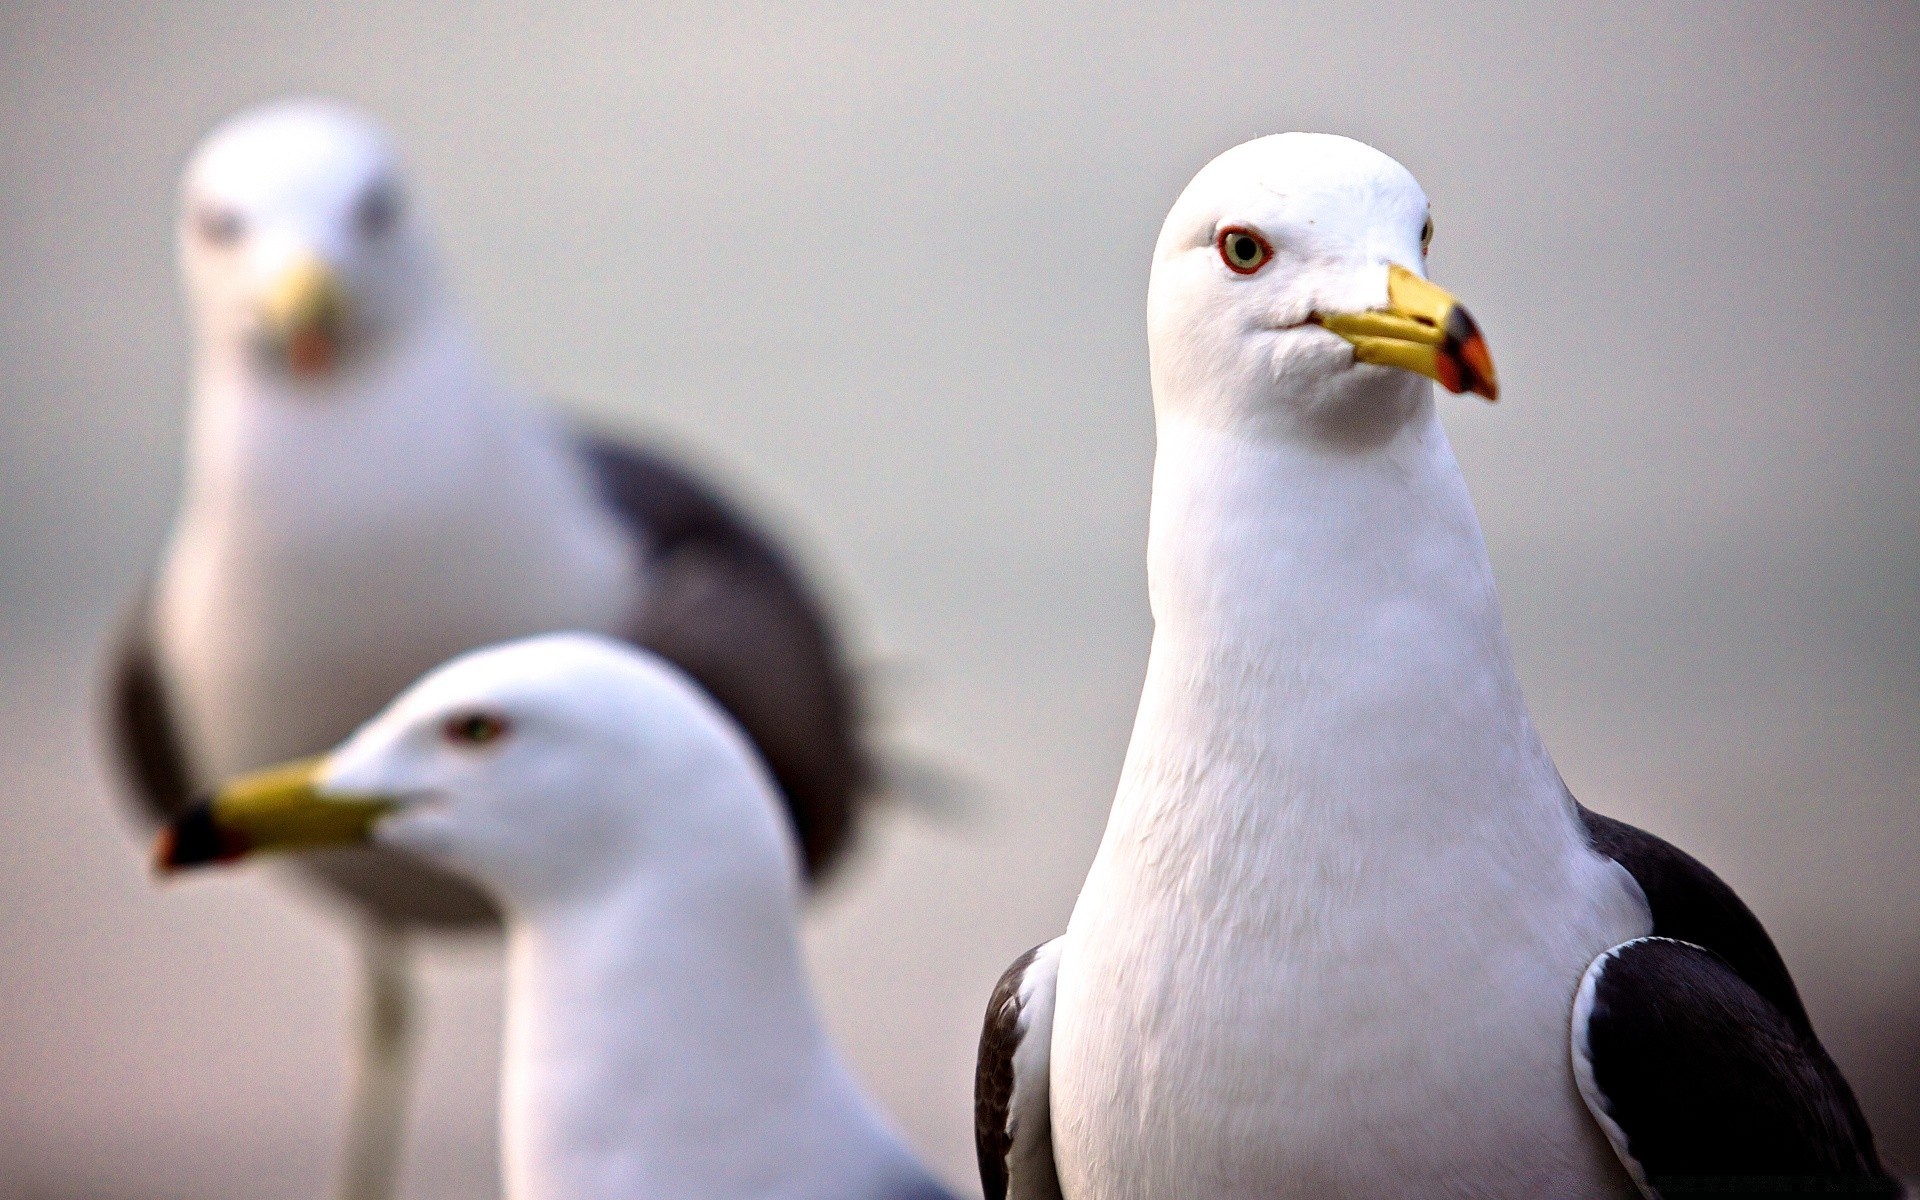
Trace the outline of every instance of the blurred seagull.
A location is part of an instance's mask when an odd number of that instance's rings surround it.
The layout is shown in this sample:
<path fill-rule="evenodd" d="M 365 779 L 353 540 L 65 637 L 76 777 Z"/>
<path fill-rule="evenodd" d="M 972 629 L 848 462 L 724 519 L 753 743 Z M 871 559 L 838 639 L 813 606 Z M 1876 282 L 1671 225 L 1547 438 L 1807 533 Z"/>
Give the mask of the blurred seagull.
<path fill-rule="evenodd" d="M 1426 195 L 1403 166 L 1342 137 L 1289 133 L 1237 146 L 1203 169 L 1172 208 L 1156 245 L 1147 304 L 1158 433 L 1148 550 L 1154 637 L 1136 724 L 1107 829 L 1064 936 L 1020 957 L 992 995 L 980 1049 L 975 1133 L 987 1199 L 1214 1197 L 1648 1197 L 1685 1191 L 1896 1195 L 1848 1086 L 1818 1040 L 1783 963 L 1753 915 L 1710 870 L 1659 839 L 1577 805 L 1539 740 L 1516 679 L 1482 536 L 1427 381 L 1495 398 L 1495 368 L 1467 311 L 1423 276 L 1431 225 Z"/>
<path fill-rule="evenodd" d="M 111 661 L 109 715 L 113 745 L 139 803 L 153 817 L 171 817 L 211 781 L 334 745 L 427 669 L 479 644 L 569 628 L 622 636 L 675 662 L 727 709 L 754 742 L 787 805 L 808 872 L 818 878 L 847 844 L 868 779 L 853 684 L 825 614 L 783 550 L 706 485 L 661 454 L 584 435 L 500 383 L 476 351 L 435 272 L 425 227 L 405 192 L 393 146 L 372 121 L 335 103 L 289 100 L 237 115 L 207 137 L 185 171 L 179 244 L 194 341 L 192 404 L 183 502 L 161 568 L 135 609 Z M 407 1076 L 408 980 L 401 931 L 492 927 L 497 916 L 481 891 L 403 850 L 356 849 L 309 857 L 299 874 L 360 918 L 369 987 L 343 1194 L 361 1200 L 391 1193 Z"/>
<path fill-rule="evenodd" d="M 483 889 L 505 912 L 508 932 L 506 1030 L 502 1092 L 503 1161 L 507 1200 L 951 1200 L 874 1111 L 828 1042 L 808 992 L 797 934 L 802 881 L 794 841 L 781 819 L 775 785 L 739 727 L 682 673 L 659 657 L 598 636 L 556 633 L 472 652 L 430 673 L 333 753 L 242 778 L 176 820 L 159 840 L 158 863 L 168 870 L 268 851 L 373 842 L 419 856 Z"/>

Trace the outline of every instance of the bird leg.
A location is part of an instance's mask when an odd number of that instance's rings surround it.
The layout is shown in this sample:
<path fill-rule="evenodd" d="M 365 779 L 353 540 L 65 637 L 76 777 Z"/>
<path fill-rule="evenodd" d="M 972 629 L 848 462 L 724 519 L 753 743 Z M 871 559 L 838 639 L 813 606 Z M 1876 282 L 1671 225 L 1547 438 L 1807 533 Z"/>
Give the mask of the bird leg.
<path fill-rule="evenodd" d="M 393 926 L 370 920 L 361 930 L 362 992 L 358 1017 L 355 1075 L 348 1114 L 339 1196 L 344 1200 L 390 1200 L 396 1194 L 403 1149 L 407 1106 L 411 1080 L 414 995 L 410 959 L 404 933 Z"/>

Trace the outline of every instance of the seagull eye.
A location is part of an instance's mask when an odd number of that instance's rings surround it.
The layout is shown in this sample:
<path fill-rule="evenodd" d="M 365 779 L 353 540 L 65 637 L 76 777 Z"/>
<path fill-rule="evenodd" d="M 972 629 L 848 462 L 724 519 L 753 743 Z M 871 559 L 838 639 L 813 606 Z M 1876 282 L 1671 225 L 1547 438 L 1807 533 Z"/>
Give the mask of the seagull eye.
<path fill-rule="evenodd" d="M 1434 234 L 1434 224 L 1430 215 L 1424 223 L 1421 233 L 1421 245 L 1423 256 L 1428 253 Z"/>
<path fill-rule="evenodd" d="M 356 220 L 361 234 L 369 239 L 383 236 L 393 228 L 398 220 L 401 204 L 397 191 L 389 185 L 382 184 L 372 187 L 360 200 L 356 214 Z"/>
<path fill-rule="evenodd" d="M 232 209 L 209 205 L 199 207 L 195 212 L 193 219 L 194 230 L 200 239 L 210 245 L 218 247 L 226 247 L 237 243 L 245 232 L 245 223 L 242 217 Z"/>
<path fill-rule="evenodd" d="M 1235 226 L 1222 229 L 1217 236 L 1216 245 L 1223 262 L 1233 271 L 1240 274 L 1251 274 L 1257 271 L 1271 259 L 1273 253 L 1271 245 L 1256 230 Z"/>
<path fill-rule="evenodd" d="M 479 747 L 494 744 L 506 736 L 510 728 L 509 722 L 503 717 L 489 713 L 476 711 L 457 714 L 447 719 L 442 726 L 443 737 L 450 743 L 463 748 Z"/>

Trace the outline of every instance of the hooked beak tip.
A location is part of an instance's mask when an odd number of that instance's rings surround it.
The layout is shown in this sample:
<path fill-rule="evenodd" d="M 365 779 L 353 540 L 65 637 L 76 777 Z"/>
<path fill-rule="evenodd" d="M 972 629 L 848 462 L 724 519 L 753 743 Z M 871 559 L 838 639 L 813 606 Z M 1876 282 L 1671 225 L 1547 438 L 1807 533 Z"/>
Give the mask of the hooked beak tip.
<path fill-rule="evenodd" d="M 157 835 L 152 863 L 157 874 L 166 875 L 185 869 L 233 860 L 242 857 L 248 849 L 245 839 L 234 830 L 223 828 L 215 819 L 210 802 L 203 801 L 180 813 Z"/>
<path fill-rule="evenodd" d="M 1442 384 L 1455 393 L 1472 392 L 1492 402 L 1498 401 L 1498 382 L 1490 352 L 1476 322 L 1464 306 L 1455 305 L 1446 316 L 1445 339 L 1437 357 Z"/>
<path fill-rule="evenodd" d="M 1498 392 L 1492 357 L 1478 328 L 1468 311 L 1443 289 L 1399 264 L 1388 264 L 1386 305 L 1360 312 L 1335 312 L 1316 314 L 1317 323 L 1352 344 L 1354 362 L 1405 370 L 1434 380 L 1454 393 L 1472 392 L 1494 401 Z"/>

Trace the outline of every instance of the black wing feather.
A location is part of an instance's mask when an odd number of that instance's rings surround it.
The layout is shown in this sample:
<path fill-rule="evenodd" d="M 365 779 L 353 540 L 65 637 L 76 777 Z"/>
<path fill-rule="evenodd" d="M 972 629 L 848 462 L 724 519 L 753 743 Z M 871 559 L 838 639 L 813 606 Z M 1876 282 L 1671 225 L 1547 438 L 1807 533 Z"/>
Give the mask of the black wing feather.
<path fill-rule="evenodd" d="M 607 503 L 640 534 L 651 558 L 652 586 L 644 619 L 633 640 L 677 664 L 733 715 L 754 742 L 783 792 L 810 876 L 818 880 L 849 844 L 871 771 L 863 749 L 856 687 L 831 624 L 801 573 L 773 541 L 707 483 L 655 451 L 588 436 L 583 446 Z"/>
<path fill-rule="evenodd" d="M 1812 1026 L 1791 976 L 1761 923 L 1733 890 L 1701 862 L 1657 836 L 1580 806 L 1578 811 L 1595 850 L 1624 866 L 1645 893 L 1654 921 L 1653 935 L 1703 946 L 1723 958 L 1747 984 L 1776 1006 L 1801 1036 L 1812 1037 Z"/>
<path fill-rule="evenodd" d="M 1697 945 L 1655 937 L 1617 947 L 1596 968 L 1591 1009 L 1584 1031 L 1585 1050 L 1607 1114 L 1626 1138 L 1626 1151 L 1658 1195 L 1823 1194 L 1898 1196 L 1900 1190 L 1881 1165 L 1844 1080 L 1816 1042 L 1803 1037 L 1781 1009 L 1745 982 L 1725 959 Z"/>
<path fill-rule="evenodd" d="M 151 591 L 143 588 L 120 623 L 110 653 L 105 701 L 107 740 L 119 773 L 144 815 L 155 821 L 165 820 L 191 805 L 196 789 L 187 754 L 172 715 L 153 637 Z"/>
<path fill-rule="evenodd" d="M 1646 896 L 1652 914 L 1652 939 L 1617 948 L 1596 983 L 1594 1018 L 1588 1023 L 1594 1073 L 1609 1110 L 1649 1175 L 1734 1176 L 1838 1174 L 1878 1186 L 1889 1177 L 1878 1160 L 1870 1127 L 1843 1075 L 1817 1037 L 1787 967 L 1760 922 L 1729 886 L 1699 861 L 1651 833 L 1575 805 L 1594 848 L 1630 872 Z M 1651 1146 L 1652 1162 L 1639 1154 L 1641 1145 Z"/>
<path fill-rule="evenodd" d="M 979 1049 L 975 1091 L 976 1149 L 985 1200 L 1062 1200 L 1052 1145 L 1050 1099 L 1051 1045 L 1061 940 L 1056 938 L 1023 954 L 1004 972 L 989 1001 Z"/>
<path fill-rule="evenodd" d="M 1036 957 L 1038 946 L 1020 955 L 1003 974 L 990 996 L 978 1051 L 975 1087 L 975 1131 L 977 1156 L 985 1200 L 1005 1200 L 1008 1184 L 1008 1160 L 1013 1145 L 1009 1119 L 1014 1088 L 1013 1055 L 1019 1041 L 1019 990 L 1023 976 Z"/>

